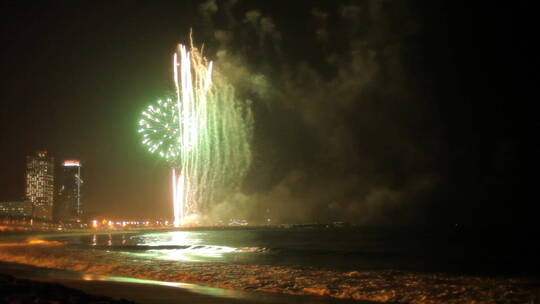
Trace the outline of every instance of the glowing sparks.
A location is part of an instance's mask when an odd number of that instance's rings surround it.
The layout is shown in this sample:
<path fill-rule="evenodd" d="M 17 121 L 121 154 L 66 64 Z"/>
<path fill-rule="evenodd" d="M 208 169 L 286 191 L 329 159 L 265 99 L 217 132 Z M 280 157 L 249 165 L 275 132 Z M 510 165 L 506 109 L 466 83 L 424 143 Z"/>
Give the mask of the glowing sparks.
<path fill-rule="evenodd" d="M 181 173 L 177 176 L 176 171 L 173 167 L 172 172 L 172 185 L 173 193 L 172 192 L 173 199 L 173 211 L 174 219 L 173 223 L 175 227 L 180 227 L 182 223 L 183 215 L 183 200 L 185 181 L 184 175 Z"/>
<path fill-rule="evenodd" d="M 172 180 L 174 224 L 177 227 L 189 221 L 200 221 L 213 203 L 222 198 L 226 192 L 236 188 L 245 175 L 251 162 L 250 144 L 252 133 L 253 118 L 250 109 L 235 98 L 234 88 L 221 76 L 213 72 L 213 63 L 206 60 L 192 45 L 190 52 L 185 45 L 180 45 L 173 57 L 173 76 L 175 87 L 175 97 L 157 101 L 143 112 L 139 125 L 139 132 L 143 137 L 142 142 L 151 153 L 155 153 L 168 160 L 172 168 Z"/>
<path fill-rule="evenodd" d="M 176 111 L 175 101 L 171 98 L 157 101 L 157 105 L 150 105 L 146 110 L 142 112 L 142 117 L 139 122 L 139 133 L 141 133 L 143 137 L 142 143 L 144 144 L 151 153 L 155 153 L 164 158 L 171 159 L 179 155 L 180 151 L 179 140 L 178 133 L 179 135 L 178 123 L 179 117 Z"/>

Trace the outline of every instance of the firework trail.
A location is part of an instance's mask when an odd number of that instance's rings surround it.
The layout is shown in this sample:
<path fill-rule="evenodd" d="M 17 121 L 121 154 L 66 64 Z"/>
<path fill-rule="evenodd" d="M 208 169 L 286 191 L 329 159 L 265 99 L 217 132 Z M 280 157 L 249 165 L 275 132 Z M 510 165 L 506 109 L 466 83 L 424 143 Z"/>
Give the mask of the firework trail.
<path fill-rule="evenodd" d="M 172 179 L 174 222 L 176 226 L 201 223 L 213 204 L 218 202 L 231 191 L 237 189 L 244 177 L 251 162 L 251 153 L 250 144 L 252 137 L 253 116 L 250 109 L 236 99 L 234 89 L 223 76 L 213 69 L 213 63 L 206 60 L 192 45 L 190 51 L 184 45 L 180 45 L 173 57 L 173 75 L 175 87 L 175 97 L 158 101 L 158 105 L 149 107 L 142 115 L 139 132 L 143 134 L 143 142 L 152 153 L 156 153 L 167 160 L 172 166 Z"/>

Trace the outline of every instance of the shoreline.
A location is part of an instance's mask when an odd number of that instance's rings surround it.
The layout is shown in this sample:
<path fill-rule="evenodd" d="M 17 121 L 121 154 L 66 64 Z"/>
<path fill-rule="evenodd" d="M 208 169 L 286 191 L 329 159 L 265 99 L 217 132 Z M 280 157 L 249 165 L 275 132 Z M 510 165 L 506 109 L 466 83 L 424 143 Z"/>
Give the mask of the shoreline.
<path fill-rule="evenodd" d="M 308 272 L 287 271 L 277 268 L 268 269 L 264 266 L 248 267 L 244 269 L 238 269 L 239 265 L 193 265 L 187 266 L 197 268 L 182 274 L 170 276 L 166 266 L 158 272 L 146 267 L 139 272 L 132 264 L 116 265 L 114 272 L 109 268 L 103 269 L 94 262 L 88 261 L 88 267 L 55 267 L 53 263 L 43 263 L 39 267 L 21 263 L 16 259 L 11 259 L 12 263 L 0 264 L 0 273 L 6 273 L 6 267 L 11 270 L 13 275 L 20 277 L 64 284 L 71 287 L 92 291 L 98 288 L 110 293 L 101 294 L 114 297 L 122 296 L 111 285 L 120 286 L 124 294 L 129 295 L 128 300 L 141 302 L 141 298 L 136 297 L 128 290 L 138 290 L 144 286 L 149 292 L 138 295 L 144 298 L 142 303 L 156 303 L 144 297 L 150 294 L 170 294 L 161 303 L 171 303 L 170 299 L 183 299 L 188 295 L 195 294 L 206 297 L 201 303 L 243 303 L 368 303 L 470 303 L 474 302 L 489 303 L 540 303 L 540 285 L 538 280 L 529 280 L 512 277 L 491 277 L 449 276 L 442 274 L 424 274 L 406 273 L 392 270 L 372 272 L 355 271 L 345 274 L 344 281 L 338 279 L 335 274 L 322 271 Z M 292 290 L 275 288 L 269 290 L 268 286 L 297 283 L 307 280 L 318 280 L 322 277 L 321 284 L 314 282 L 304 286 L 303 293 L 296 293 Z M 205 275 L 216 276 L 219 281 L 197 280 L 197 276 L 205 277 Z M 243 270 L 248 271 L 247 276 L 239 276 L 234 273 Z M 337 284 L 346 284 L 349 288 L 337 290 Z M 335 292 L 353 292 L 345 297 Z M 233 302 L 224 302 L 223 297 L 233 298 Z M 90 289 L 89 284 L 96 285 Z M 147 276 L 149 270 L 152 274 Z"/>
<path fill-rule="evenodd" d="M 96 293 L 87 293 L 78 289 L 68 287 L 58 283 L 45 282 L 18 278 L 13 276 L 0 273 L 0 302 L 3 303 L 90 303 L 116 304 L 130 304 L 135 303 L 122 298 L 116 299 L 102 295 L 96 295 Z"/>
<path fill-rule="evenodd" d="M 368 270 L 360 268 L 352 271 L 258 264 L 241 264 L 218 262 L 197 262 L 181 263 L 156 259 L 149 264 L 141 262 L 137 256 L 128 257 L 110 253 L 106 250 L 97 252 L 72 250 L 53 240 L 40 242 L 30 238 L 24 243 L 4 243 L 6 248 L 0 248 L 0 256 L 14 272 L 13 275 L 65 284 L 75 287 L 106 290 L 113 289 L 124 289 L 128 295 L 134 296 L 129 290 L 138 290 L 143 287 L 151 291 L 138 296 L 157 293 L 170 295 L 163 301 L 186 297 L 185 292 L 203 294 L 207 299 L 201 302 L 227 303 L 222 299 L 222 295 L 247 303 L 378 303 L 385 302 L 422 303 L 429 301 L 440 303 L 454 303 L 478 301 L 488 303 L 495 301 L 502 303 L 530 302 L 535 304 L 540 298 L 540 285 L 537 279 L 527 279 L 521 276 L 492 276 L 440 273 L 428 273 L 394 270 Z M 48 236 L 75 235 L 72 233 L 55 233 L 42 235 L 33 233 L 30 237 L 39 238 Z M 126 231 L 103 232 L 103 234 L 126 233 Z M 143 298 L 144 303 L 153 303 L 152 299 Z M 180 288 L 185 294 L 175 295 Z M 142 298 L 127 298 L 139 302 Z M 74 234 L 86 234 L 89 232 L 80 232 Z M 116 291 L 113 295 L 120 296 Z"/>
<path fill-rule="evenodd" d="M 377 303 L 379 302 L 367 301 L 343 300 L 339 299 L 315 296 L 302 296 L 273 293 L 251 292 L 211 287 L 188 283 L 176 283 L 116 276 L 107 276 L 74 271 L 45 268 L 22 264 L 0 261 L 0 278 L 10 276 L 26 284 L 48 288 L 54 287 L 68 294 L 72 293 L 81 295 L 81 291 L 90 298 L 98 298 L 110 301 L 104 303 L 139 303 L 158 304 L 181 303 L 202 303 L 229 304 L 237 303 L 250 304 L 330 304 Z"/>

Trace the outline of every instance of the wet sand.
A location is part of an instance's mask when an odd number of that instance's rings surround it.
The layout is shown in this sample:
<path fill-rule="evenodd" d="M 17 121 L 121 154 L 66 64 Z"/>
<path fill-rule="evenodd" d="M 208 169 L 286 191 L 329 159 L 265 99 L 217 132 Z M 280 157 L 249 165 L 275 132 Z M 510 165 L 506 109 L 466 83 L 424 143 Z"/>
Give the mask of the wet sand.
<path fill-rule="evenodd" d="M 80 290 L 67 287 L 57 283 L 42 282 L 17 278 L 8 275 L 0 274 L 0 303 L 88 303 L 113 304 L 129 304 L 134 303 L 123 299 L 119 300 L 104 296 L 92 294 L 88 294 Z"/>
<path fill-rule="evenodd" d="M 245 265 L 225 263 L 179 263 L 168 261 L 154 261 L 150 263 L 125 257 L 110 256 L 105 253 L 89 255 L 68 251 L 62 246 L 52 246 L 44 247 L 40 246 L 15 246 L 1 249 L 0 258 L 5 261 L 73 271 L 91 273 L 108 278 L 112 275 L 129 278 L 138 282 L 169 282 L 164 286 L 170 286 L 171 282 L 192 282 L 191 286 L 213 286 L 208 288 L 225 291 L 220 295 L 235 293 L 237 299 L 246 299 L 239 295 L 259 295 L 251 302 L 260 304 L 264 298 L 272 298 L 269 303 L 360 303 L 355 301 L 366 301 L 392 303 L 445 303 L 449 304 L 468 303 L 539 303 L 540 283 L 536 278 L 501 276 L 460 275 L 443 273 L 427 273 L 407 272 L 395 270 L 360 271 L 342 271 L 262 265 Z M 184 287 L 189 285 L 175 283 L 179 287 Z M 314 297 L 304 302 L 304 297 Z M 275 302 L 272 296 L 279 296 Z"/>
<path fill-rule="evenodd" d="M 24 279 L 46 283 L 55 283 L 82 291 L 90 295 L 105 296 L 117 300 L 123 299 L 137 303 L 160 304 L 181 303 L 230 304 L 234 303 L 247 304 L 276 304 L 280 303 L 317 304 L 378 303 L 369 301 L 363 301 L 343 300 L 332 298 L 312 296 L 298 296 L 282 294 L 247 292 L 209 287 L 193 284 L 175 283 L 147 280 L 143 280 L 124 277 L 95 275 L 82 272 L 70 271 L 42 268 L 21 264 L 0 262 L 0 274 L 9 275 L 20 279 Z M 105 303 L 117 303 L 101 299 Z M 45 285 L 41 288 L 50 288 Z M 64 291 L 68 294 L 72 291 Z"/>

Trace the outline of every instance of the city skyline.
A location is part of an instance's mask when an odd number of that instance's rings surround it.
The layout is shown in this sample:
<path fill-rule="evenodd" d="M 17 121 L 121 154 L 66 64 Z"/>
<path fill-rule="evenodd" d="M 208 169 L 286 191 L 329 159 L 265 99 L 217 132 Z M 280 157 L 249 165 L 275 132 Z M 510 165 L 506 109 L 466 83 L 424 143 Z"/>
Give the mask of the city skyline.
<path fill-rule="evenodd" d="M 4 200 L 19 199 L 24 190 L 24 157 L 42 148 L 62 159 L 79 159 L 85 163 L 86 206 L 91 214 L 121 217 L 171 217 L 170 176 L 167 163 L 148 154 L 134 129 L 143 110 L 173 89 L 171 57 L 178 43 L 188 44 L 190 35 L 197 46 L 227 75 L 242 100 L 251 102 L 254 114 L 253 160 L 240 191 L 214 207 L 224 215 L 256 219 L 268 215 L 281 222 L 345 221 L 368 225 L 389 224 L 497 224 L 505 221 L 510 213 L 518 223 L 532 222 L 534 207 L 523 192 L 525 176 L 534 169 L 536 150 L 528 146 L 535 134 L 528 94 L 533 85 L 526 54 L 532 53 L 526 17 L 508 25 L 497 16 L 508 14 L 500 8 L 441 3 L 421 5 L 415 1 L 378 6 L 369 1 L 298 1 L 285 7 L 267 2 L 202 2 L 117 4 L 73 3 L 61 1 L 57 4 L 3 3 L 2 63 L 5 71 L 3 81 L 0 143 L 3 148 L 1 161 L 0 198 Z M 491 216 L 482 216 L 487 209 Z"/>
<path fill-rule="evenodd" d="M 81 172 L 82 165 L 80 161 L 73 159 L 57 160 L 46 150 L 40 150 L 31 155 L 26 156 L 25 187 L 25 192 L 17 199 L 10 199 L 0 198 L 0 203 L 2 203 L 2 209 L 1 213 L 5 215 L 11 215 L 30 216 L 37 219 L 58 221 L 65 222 L 88 221 L 83 216 L 83 203 L 81 200 L 81 185 L 83 182 Z M 27 202 L 31 205 L 29 211 L 26 205 Z"/>

